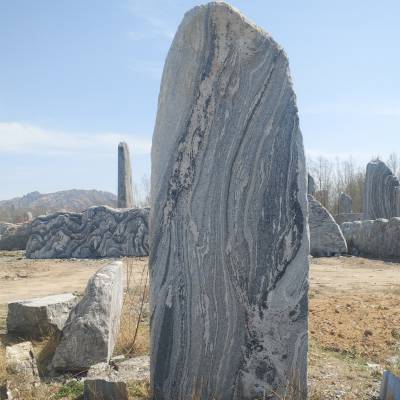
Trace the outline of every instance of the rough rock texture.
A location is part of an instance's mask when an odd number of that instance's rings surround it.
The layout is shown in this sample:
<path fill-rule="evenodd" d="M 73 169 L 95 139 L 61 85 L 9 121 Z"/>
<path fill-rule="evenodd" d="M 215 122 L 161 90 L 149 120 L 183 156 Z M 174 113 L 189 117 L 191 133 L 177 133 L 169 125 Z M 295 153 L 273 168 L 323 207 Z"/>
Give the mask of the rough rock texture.
<path fill-rule="evenodd" d="M 133 208 L 133 198 L 132 177 L 130 157 L 129 150 L 127 143 L 121 142 L 118 146 L 118 208 Z"/>
<path fill-rule="evenodd" d="M 366 220 L 372 220 L 380 218 L 388 219 L 395 217 L 400 216 L 400 184 L 398 179 L 386 165 L 386 164 L 378 159 L 367 164 L 366 177 L 364 187 L 364 202 L 363 206 L 364 218 Z"/>
<path fill-rule="evenodd" d="M 319 257 L 340 255 L 341 254 L 347 253 L 347 247 L 345 239 L 338 224 L 337 224 L 332 216 L 327 209 L 326 209 L 312 196 L 308 194 L 309 210 L 310 244 L 310 254 Z"/>
<path fill-rule="evenodd" d="M 101 379 L 86 379 L 84 383 L 84 400 L 129 400 L 127 386 L 125 382 L 106 378 Z"/>
<path fill-rule="evenodd" d="M 267 34 L 225 3 L 215 2 L 195 8 L 186 14 L 175 37 L 167 58 L 162 80 L 152 150 L 150 262 L 151 276 L 151 387 L 155 399 L 169 400 L 206 399 L 256 399 L 276 391 L 282 398 L 290 388 L 296 388 L 296 399 L 305 399 L 307 395 L 308 241 L 305 162 L 296 104 L 285 53 Z"/>
<path fill-rule="evenodd" d="M 121 261 L 117 261 L 100 269 L 88 282 L 84 296 L 71 313 L 62 332 L 62 337 L 52 360 L 52 367 L 57 370 L 72 371 L 80 371 L 89 369 L 93 365 L 100 362 L 108 362 L 112 354 L 118 333 L 123 297 L 123 269 Z"/>
<path fill-rule="evenodd" d="M 35 361 L 32 344 L 29 342 L 23 342 L 10 346 L 6 346 L 6 364 L 8 372 L 14 374 L 18 374 L 21 378 L 24 377 L 20 381 L 21 384 L 31 384 L 40 381 L 36 360 Z"/>
<path fill-rule="evenodd" d="M 31 223 L 29 222 L 19 224 L 15 224 L 0 222 L 0 250 L 25 250 L 27 245 L 28 240 L 31 233 Z"/>
<path fill-rule="evenodd" d="M 308 194 L 314 196 L 315 196 L 316 189 L 315 182 L 313 178 L 309 173 L 308 175 Z"/>
<path fill-rule="evenodd" d="M 351 196 L 343 192 L 341 192 L 339 198 L 338 204 L 339 210 L 339 214 L 349 214 L 353 212 L 352 207 L 352 200 Z"/>
<path fill-rule="evenodd" d="M 61 332 L 72 308 L 78 303 L 78 299 L 74 294 L 66 293 L 68 294 L 53 295 L 45 297 L 13 302 L 8 304 L 7 325 L 7 329 L 8 333 L 18 334 L 20 337 L 40 339 L 57 330 Z"/>
<path fill-rule="evenodd" d="M 400 399 L 400 378 L 389 371 L 384 371 L 382 382 L 381 386 L 379 400 L 396 400 Z"/>
<path fill-rule="evenodd" d="M 400 259 L 400 218 L 396 217 L 389 220 L 384 219 L 370 220 L 343 223 L 341 227 L 349 249 L 349 253 L 354 255 L 382 259 Z"/>
<path fill-rule="evenodd" d="M 361 213 L 341 213 L 343 214 L 338 214 L 334 216 L 334 218 L 336 222 L 339 226 L 343 223 L 346 222 L 350 222 L 359 221 L 363 219 L 363 214 Z"/>
<path fill-rule="evenodd" d="M 26 257 L 31 258 L 88 258 L 134 256 L 147 256 L 149 251 L 148 236 L 148 209 L 133 209 L 119 210 L 101 206 L 90 208 L 82 213 L 69 213 L 61 212 L 46 216 L 36 218 L 32 224 L 32 232 L 26 248 Z"/>

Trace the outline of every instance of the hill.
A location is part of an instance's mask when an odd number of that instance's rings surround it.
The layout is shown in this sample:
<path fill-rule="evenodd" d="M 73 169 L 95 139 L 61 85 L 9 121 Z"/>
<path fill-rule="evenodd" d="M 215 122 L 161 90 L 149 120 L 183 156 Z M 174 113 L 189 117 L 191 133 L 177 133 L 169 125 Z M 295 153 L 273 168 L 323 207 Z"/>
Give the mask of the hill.
<path fill-rule="evenodd" d="M 54 193 L 42 194 L 36 191 L 27 194 L 21 197 L 0 201 L 0 221 L 16 223 L 24 221 L 27 212 L 31 212 L 33 216 L 43 215 L 62 210 L 79 212 L 96 205 L 107 205 L 115 208 L 117 203 L 117 198 L 113 193 L 95 190 L 82 190 L 72 189 L 74 190 L 59 191 Z"/>

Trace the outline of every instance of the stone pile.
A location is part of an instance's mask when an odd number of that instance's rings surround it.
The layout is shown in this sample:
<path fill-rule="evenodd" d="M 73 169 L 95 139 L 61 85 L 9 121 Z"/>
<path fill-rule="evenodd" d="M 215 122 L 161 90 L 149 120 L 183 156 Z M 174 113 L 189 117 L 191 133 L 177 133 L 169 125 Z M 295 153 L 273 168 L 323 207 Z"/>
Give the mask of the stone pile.
<path fill-rule="evenodd" d="M 382 259 L 391 259 L 400 260 L 400 218 L 396 217 L 389 220 L 385 219 L 367 220 L 355 222 L 346 222 L 341 225 L 342 230 L 347 242 L 350 254 L 367 257 Z"/>
<path fill-rule="evenodd" d="M 292 87 L 287 58 L 281 47 L 267 34 L 225 3 L 213 2 L 187 12 L 174 39 L 165 64 L 159 98 L 157 118 L 152 147 L 150 242 L 151 308 L 151 389 L 155 400 L 253 399 L 268 396 L 290 397 L 290 390 L 294 390 L 298 399 L 307 399 L 307 369 L 308 269 L 307 188 L 305 162 L 294 91 Z"/>
<path fill-rule="evenodd" d="M 339 226 L 327 209 L 312 196 L 308 194 L 309 214 L 310 242 L 310 254 L 317 257 L 323 257 L 336 256 L 347 253 L 347 244 Z"/>
<path fill-rule="evenodd" d="M 88 209 L 82 213 L 62 212 L 36 218 L 31 225 L 32 232 L 27 245 L 26 252 L 26 257 L 35 259 L 48 258 L 89 258 L 135 256 L 147 256 L 149 251 L 148 236 L 148 209 L 127 209 L 119 210 L 104 206 L 97 206 Z"/>
<path fill-rule="evenodd" d="M 379 160 L 369 162 L 367 166 L 364 190 L 364 199 L 363 203 L 364 219 L 367 220 L 373 220 L 381 218 L 388 219 L 395 217 L 400 217 L 400 183 L 398 179 L 386 165 L 385 163 Z"/>

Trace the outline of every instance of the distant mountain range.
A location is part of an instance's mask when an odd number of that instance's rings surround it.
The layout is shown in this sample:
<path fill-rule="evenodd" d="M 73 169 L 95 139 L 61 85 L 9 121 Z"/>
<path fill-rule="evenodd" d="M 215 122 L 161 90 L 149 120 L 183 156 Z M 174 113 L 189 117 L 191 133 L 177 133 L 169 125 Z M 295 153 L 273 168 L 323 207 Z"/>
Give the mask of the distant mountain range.
<path fill-rule="evenodd" d="M 25 215 L 30 211 L 34 217 L 62 210 L 71 211 L 82 211 L 92 206 L 99 205 L 107 205 L 115 208 L 117 204 L 117 196 L 109 192 L 94 190 L 80 190 L 74 189 L 72 190 L 61 191 L 53 193 L 43 194 L 36 191 L 14 199 L 0 201 L 0 221 L 17 223 L 25 221 Z"/>

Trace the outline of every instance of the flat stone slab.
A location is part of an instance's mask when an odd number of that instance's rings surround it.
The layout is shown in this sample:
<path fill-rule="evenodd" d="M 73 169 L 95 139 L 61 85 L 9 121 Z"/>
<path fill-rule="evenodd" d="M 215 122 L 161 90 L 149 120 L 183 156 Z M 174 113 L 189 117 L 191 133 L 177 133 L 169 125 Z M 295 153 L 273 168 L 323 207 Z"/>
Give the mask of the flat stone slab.
<path fill-rule="evenodd" d="M 52 368 L 59 371 L 86 371 L 93 365 L 102 362 L 108 362 L 112 354 L 118 333 L 123 299 L 123 265 L 121 261 L 116 261 L 99 269 L 89 280 L 83 297 L 70 314 L 62 332 L 62 336 L 51 363 Z"/>
<path fill-rule="evenodd" d="M 7 329 L 8 333 L 17 334 L 22 337 L 40 339 L 56 331 L 62 331 L 71 311 L 78 302 L 78 297 L 70 293 L 64 294 L 54 295 L 38 298 L 16 301 L 8 304 L 7 325 Z"/>
<path fill-rule="evenodd" d="M 308 266 L 309 244 L 307 221 L 307 187 L 305 162 L 297 109 L 286 53 L 268 34 L 224 2 L 212 2 L 187 12 L 176 34 L 166 60 L 160 90 L 156 123 L 152 142 L 150 262 L 151 368 L 151 388 L 153 400 L 233 400 L 246 400 L 271 397 L 292 398 L 290 390 L 294 388 L 300 399 L 307 399 Z"/>
<path fill-rule="evenodd" d="M 323 257 L 336 256 L 347 253 L 347 245 L 341 229 L 327 209 L 312 196 L 308 194 L 309 214 L 310 242 L 310 254 L 317 257 Z"/>
<path fill-rule="evenodd" d="M 115 209 L 104 206 L 90 208 L 82 213 L 61 212 L 36 218 L 32 223 L 32 233 L 27 244 L 26 253 L 27 258 L 41 259 L 62 258 L 96 258 L 134 256 L 140 257 L 148 255 L 149 246 L 148 241 L 148 219 L 149 209 Z"/>

